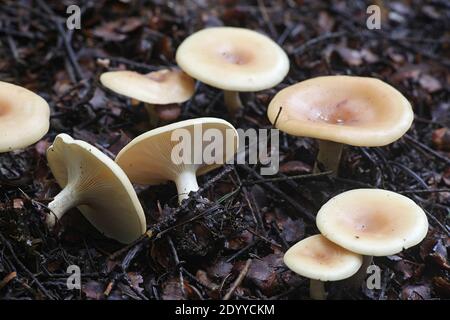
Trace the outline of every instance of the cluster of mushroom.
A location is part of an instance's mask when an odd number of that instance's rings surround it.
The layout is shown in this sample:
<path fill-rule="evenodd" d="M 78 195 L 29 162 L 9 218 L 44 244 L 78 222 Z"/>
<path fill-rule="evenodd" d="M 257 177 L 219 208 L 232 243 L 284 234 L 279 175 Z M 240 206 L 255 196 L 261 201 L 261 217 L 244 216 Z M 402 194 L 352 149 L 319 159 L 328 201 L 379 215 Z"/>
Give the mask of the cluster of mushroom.
<path fill-rule="evenodd" d="M 220 163 L 174 163 L 170 157 L 175 144 L 170 137 L 175 130 L 182 129 L 192 132 L 197 125 L 218 130 L 228 139 L 233 139 L 234 154 L 237 150 L 238 135 L 233 126 L 225 120 L 214 118 L 201 118 L 182 121 L 158 127 L 177 118 L 179 108 L 172 108 L 192 98 L 195 92 L 195 79 L 222 90 L 225 104 L 233 117 L 243 108 L 239 93 L 259 91 L 277 86 L 289 72 L 289 61 L 285 52 L 271 39 L 254 31 L 229 27 L 203 29 L 185 39 L 176 52 L 176 60 L 180 68 L 164 69 L 146 74 L 125 70 L 105 72 L 99 79 L 105 87 L 124 96 L 143 102 L 147 109 L 153 129 L 137 137 L 121 150 L 114 161 L 88 143 L 73 139 L 66 134 L 59 134 L 47 151 L 49 166 L 62 190 L 48 206 L 51 212 L 45 221 L 51 229 L 69 208 L 77 207 L 94 226 L 106 235 L 124 243 L 132 242 L 146 231 L 145 215 L 132 184 L 156 185 L 169 181 L 175 182 L 180 202 L 199 188 L 196 177 L 218 167 Z M 343 145 L 371 147 L 387 145 L 400 138 L 411 126 L 413 119 L 412 107 L 404 96 L 390 85 L 373 78 L 346 76 L 326 76 L 307 80 L 287 87 L 276 94 L 268 106 L 268 117 L 274 126 L 289 134 L 319 139 L 319 150 L 315 170 L 327 169 L 337 175 Z M 323 281 L 335 281 L 360 275 L 371 261 L 371 257 L 395 254 L 420 242 L 426 234 L 428 223 L 424 212 L 412 200 L 390 191 L 374 189 L 359 189 L 342 193 L 328 201 L 317 214 L 317 226 L 322 234 L 303 239 L 285 253 L 285 263 L 292 270 L 311 279 L 311 296 L 319 300 L 325 297 Z M 49 127 L 49 106 L 43 99 L 23 88 L 0 82 L 0 153 L 31 145 L 45 135 Z M 224 149 L 219 151 L 222 164 L 229 160 L 230 154 Z M 195 157 L 205 146 L 192 146 L 191 156 Z M 230 136 L 224 133 L 229 129 L 234 133 Z"/>
<path fill-rule="evenodd" d="M 289 249 L 285 254 L 284 261 L 289 268 L 300 275 L 310 278 L 310 296 L 314 299 L 326 299 L 326 292 L 324 286 L 324 281 L 336 281 L 350 278 L 347 284 L 360 287 L 373 256 L 385 256 L 397 254 L 421 242 L 427 234 L 428 228 L 428 221 L 425 213 L 417 204 L 410 199 L 395 192 L 379 189 L 356 189 L 344 192 L 334 197 L 322 206 L 317 215 L 316 220 L 317 226 L 321 234 L 312 236 L 302 240 Z"/>
<path fill-rule="evenodd" d="M 212 164 L 192 162 L 186 163 L 175 163 L 171 161 L 171 154 L 174 143 L 171 139 L 172 132 L 178 129 L 193 131 L 196 125 L 219 130 L 224 133 L 229 129 L 234 133 L 232 137 L 235 148 L 231 154 L 233 156 L 237 149 L 237 133 L 233 126 L 224 120 L 213 118 L 200 118 L 179 122 L 152 130 L 137 137 L 119 152 L 115 162 L 92 145 L 80 140 L 75 140 L 66 134 L 59 134 L 47 151 L 47 158 L 50 168 L 58 183 L 63 189 L 48 206 L 50 213 L 46 218 L 46 222 L 49 228 L 53 228 L 57 220 L 61 218 L 69 209 L 77 207 L 89 222 L 105 235 L 124 243 L 130 243 L 146 232 L 146 221 L 144 213 L 135 191 L 130 181 L 137 183 L 150 185 L 159 184 L 170 180 L 176 183 L 178 190 L 180 202 L 188 196 L 189 192 L 198 190 L 197 176 L 206 173 L 221 164 Z M 220 163 L 224 163 L 229 160 L 230 154 L 223 150 L 219 153 L 223 158 Z M 195 153 L 204 151 L 190 144 L 192 157 L 198 158 Z"/>
<path fill-rule="evenodd" d="M 132 71 L 113 71 L 102 74 L 100 80 L 105 87 L 117 93 L 144 103 L 150 116 L 151 125 L 156 126 L 160 120 L 173 120 L 176 116 L 172 118 L 164 117 L 163 110 L 173 104 L 178 104 L 189 100 L 195 92 L 194 78 L 213 87 L 223 90 L 225 104 L 231 115 L 235 116 L 242 107 L 239 92 L 253 92 L 271 88 L 280 83 L 285 77 L 289 70 L 289 60 L 285 52 L 271 39 L 257 32 L 245 29 L 232 27 L 216 27 L 201 30 L 186 38 L 176 51 L 176 60 L 182 71 L 178 69 L 164 69 L 146 74 L 142 74 Z"/>
<path fill-rule="evenodd" d="M 48 206 L 50 213 L 46 218 L 47 227 L 53 228 L 58 220 L 71 208 L 77 207 L 90 222 L 105 235 L 124 243 L 132 242 L 146 231 L 146 222 L 144 213 L 131 182 L 152 185 L 174 180 L 177 187 L 179 202 L 188 197 L 190 192 L 198 190 L 197 176 L 216 168 L 233 157 L 238 147 L 237 130 L 225 120 L 214 118 L 198 118 L 175 123 L 154 129 L 137 137 L 121 151 L 114 162 L 99 150 L 86 142 L 72 139 L 68 134 L 59 134 L 47 151 L 47 159 L 51 170 L 62 190 Z M 164 69 L 144 75 L 130 71 L 115 71 L 102 74 L 100 80 L 104 86 L 122 95 L 144 102 L 149 114 L 151 126 L 156 127 L 163 122 L 169 122 L 179 117 L 171 111 L 171 106 L 185 102 L 193 96 L 195 89 L 195 82 L 189 75 L 211 85 L 224 90 L 225 103 L 233 114 L 241 107 L 238 92 L 263 90 L 271 87 L 282 81 L 289 69 L 289 60 L 283 50 L 269 38 L 251 30 L 224 27 L 203 30 L 186 39 L 177 51 L 177 61 L 185 72 L 178 69 Z M 50 113 L 49 105 L 40 97 L 26 89 L 8 83 L 0 82 L 0 152 L 6 152 L 26 147 L 38 141 L 48 132 Z M 171 136 L 176 129 L 183 129 L 192 133 L 197 125 L 205 129 L 213 128 L 222 132 L 225 139 L 232 140 L 233 150 L 216 150 L 215 159 L 222 158 L 218 163 L 189 162 L 176 164 L 171 159 L 171 153 L 174 146 Z M 197 151 L 203 154 L 204 144 L 199 148 L 192 145 L 191 156 L 198 159 Z M 231 144 L 226 140 L 223 148 Z"/>

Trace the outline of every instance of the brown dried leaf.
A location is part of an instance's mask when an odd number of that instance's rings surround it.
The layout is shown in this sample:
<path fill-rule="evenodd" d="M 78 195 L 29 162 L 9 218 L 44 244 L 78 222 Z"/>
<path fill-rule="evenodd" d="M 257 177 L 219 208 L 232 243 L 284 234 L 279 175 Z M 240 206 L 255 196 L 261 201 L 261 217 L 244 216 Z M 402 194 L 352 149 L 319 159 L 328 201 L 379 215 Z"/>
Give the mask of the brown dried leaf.
<path fill-rule="evenodd" d="M 294 174 L 309 173 L 312 171 L 312 167 L 309 165 L 301 161 L 295 160 L 291 161 L 289 161 L 281 165 L 279 169 L 281 173 L 290 174 Z"/>
<path fill-rule="evenodd" d="M 401 298 L 404 300 L 425 300 L 430 299 L 431 295 L 431 291 L 429 285 L 425 284 L 423 285 L 412 285 L 404 287 L 401 294 Z"/>
<path fill-rule="evenodd" d="M 271 254 L 261 259 L 254 259 L 251 265 L 247 274 L 247 278 L 251 281 L 265 294 L 269 296 L 274 294 L 275 290 L 279 289 L 280 284 L 278 278 L 278 269 L 283 265 L 282 254 Z"/>
<path fill-rule="evenodd" d="M 81 286 L 82 290 L 86 296 L 87 299 L 94 300 L 100 300 L 104 298 L 104 285 L 96 281 L 92 280 Z"/>
<path fill-rule="evenodd" d="M 208 268 L 208 274 L 213 277 L 216 278 L 222 278 L 226 276 L 230 273 L 233 268 L 232 264 L 223 260 L 220 260 L 211 267 Z"/>
<path fill-rule="evenodd" d="M 435 277 L 432 279 L 432 283 L 435 291 L 437 292 L 445 298 L 450 298 L 450 282 L 448 278 L 440 277 Z"/>
<path fill-rule="evenodd" d="M 141 285 L 143 282 L 143 276 L 136 272 L 127 272 L 128 276 L 130 279 L 132 287 L 137 291 L 141 293 L 145 290 L 141 287 Z"/>
<path fill-rule="evenodd" d="M 439 80 L 432 76 L 427 74 L 424 74 L 420 77 L 419 82 L 419 83 L 423 89 L 427 90 L 428 92 L 433 93 L 442 89 L 442 86 Z"/>
<path fill-rule="evenodd" d="M 450 151 L 450 129 L 448 128 L 441 128 L 433 131 L 432 136 L 432 142 L 436 149 L 446 151 Z"/>

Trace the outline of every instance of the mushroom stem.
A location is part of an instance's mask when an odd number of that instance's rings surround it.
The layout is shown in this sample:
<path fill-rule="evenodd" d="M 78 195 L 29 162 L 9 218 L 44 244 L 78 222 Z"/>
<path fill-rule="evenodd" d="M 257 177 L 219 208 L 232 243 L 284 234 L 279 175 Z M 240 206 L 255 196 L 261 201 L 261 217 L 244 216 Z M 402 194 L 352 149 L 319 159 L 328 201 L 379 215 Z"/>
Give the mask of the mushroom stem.
<path fill-rule="evenodd" d="M 324 140 L 319 140 L 319 151 L 314 168 L 314 173 L 320 172 L 319 165 L 317 164 L 321 163 L 325 170 L 329 170 L 333 171 L 333 175 L 337 177 L 340 163 L 341 156 L 343 148 L 343 144 L 335 142 Z"/>
<path fill-rule="evenodd" d="M 363 256 L 363 261 L 361 266 L 357 272 L 352 276 L 344 281 L 344 286 L 349 289 L 354 291 L 357 290 L 361 289 L 361 286 L 367 276 L 367 268 L 371 265 L 373 260 L 373 256 Z"/>
<path fill-rule="evenodd" d="M 189 193 L 192 191 L 196 192 L 199 188 L 197 181 L 196 172 L 193 170 L 188 170 L 183 172 L 176 178 L 175 182 L 177 187 L 179 202 L 181 205 L 182 200 L 189 198 Z"/>
<path fill-rule="evenodd" d="M 155 105 L 147 103 L 144 103 L 145 107 L 147 111 L 151 128 L 154 128 L 158 126 L 159 122 L 159 117 L 155 109 Z"/>
<path fill-rule="evenodd" d="M 327 294 L 325 290 L 324 283 L 323 281 L 311 279 L 310 282 L 310 295 L 311 299 L 318 300 L 326 300 Z"/>
<path fill-rule="evenodd" d="M 235 116 L 239 110 L 243 107 L 240 97 L 239 92 L 235 91 L 228 91 L 224 90 L 224 102 L 227 108 L 229 113 L 231 116 Z"/>
<path fill-rule="evenodd" d="M 77 205 L 77 199 L 74 193 L 71 188 L 66 186 L 59 194 L 55 196 L 53 200 L 48 205 L 50 212 L 47 216 L 45 221 L 48 227 L 51 229 L 55 226 L 56 222 L 61 219 L 64 214 L 69 210 Z"/>

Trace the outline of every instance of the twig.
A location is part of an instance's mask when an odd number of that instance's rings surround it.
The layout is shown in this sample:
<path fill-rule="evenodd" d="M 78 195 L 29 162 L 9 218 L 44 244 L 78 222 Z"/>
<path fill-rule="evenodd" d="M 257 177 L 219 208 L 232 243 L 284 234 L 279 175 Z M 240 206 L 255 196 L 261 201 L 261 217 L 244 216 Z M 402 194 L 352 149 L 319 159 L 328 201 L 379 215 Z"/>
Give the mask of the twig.
<path fill-rule="evenodd" d="M 177 269 L 178 269 L 180 285 L 180 289 L 182 293 L 183 297 L 186 297 L 186 293 L 184 288 L 184 284 L 183 273 L 180 267 L 180 262 L 179 260 L 177 251 L 170 236 L 166 238 L 167 239 L 173 255 L 175 264 Z"/>
<path fill-rule="evenodd" d="M 6 286 L 10 281 L 17 277 L 17 272 L 13 271 L 4 277 L 2 281 L 0 283 L 0 290 Z"/>
<path fill-rule="evenodd" d="M 262 183 L 275 182 L 280 182 L 288 180 L 300 180 L 313 178 L 325 176 L 329 175 L 333 172 L 331 171 L 327 171 L 323 172 L 310 174 L 298 175 L 283 177 L 279 177 L 273 178 L 263 179 L 248 181 L 243 182 L 243 185 L 250 185 Z"/>
<path fill-rule="evenodd" d="M 315 222 L 315 216 L 291 197 L 287 195 L 282 191 L 269 182 L 262 182 L 265 186 L 273 192 L 284 198 L 290 205 L 306 218 L 311 222 Z M 261 176 L 249 167 L 245 165 L 240 165 L 240 167 L 244 169 L 248 172 L 252 174 L 254 176 L 259 180 L 264 180 Z"/>
<path fill-rule="evenodd" d="M 419 147 L 435 156 L 438 159 L 444 162 L 449 165 L 450 165 L 450 158 L 443 155 L 429 147 L 413 138 L 407 134 L 405 134 L 404 137 L 407 140 L 412 143 L 413 146 L 417 148 L 418 147 Z"/>
<path fill-rule="evenodd" d="M 450 188 L 444 188 L 440 189 L 424 189 L 408 190 L 404 190 L 396 191 L 397 193 L 406 194 L 411 194 L 430 193 L 437 193 L 450 192 Z"/>
<path fill-rule="evenodd" d="M 18 264 L 19 268 L 23 270 L 33 281 L 47 298 L 53 300 L 55 299 L 46 289 L 39 280 L 35 277 L 33 273 L 29 271 L 16 255 L 12 246 L 3 235 L 0 231 L 0 239 L 3 244 L 7 247 L 16 263 Z"/>
<path fill-rule="evenodd" d="M 300 55 L 302 54 L 311 47 L 317 45 L 322 42 L 327 42 L 327 41 L 332 39 L 341 37 L 347 34 L 347 32 L 345 31 L 338 31 L 340 32 L 326 33 L 315 38 L 309 40 L 300 46 L 292 50 L 291 54 L 296 55 Z"/>
<path fill-rule="evenodd" d="M 223 300 L 229 300 L 236 289 L 241 283 L 245 277 L 248 272 L 249 269 L 252 262 L 252 260 L 250 259 L 248 259 L 244 267 L 241 271 L 238 277 L 234 282 L 229 290 L 224 297 Z"/>

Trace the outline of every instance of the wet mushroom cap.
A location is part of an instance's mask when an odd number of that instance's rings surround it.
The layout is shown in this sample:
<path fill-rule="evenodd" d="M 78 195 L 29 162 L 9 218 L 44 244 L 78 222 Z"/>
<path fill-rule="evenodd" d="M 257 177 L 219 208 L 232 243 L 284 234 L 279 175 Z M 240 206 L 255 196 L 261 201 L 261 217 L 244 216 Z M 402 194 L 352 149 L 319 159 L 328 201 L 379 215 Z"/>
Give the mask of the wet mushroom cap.
<path fill-rule="evenodd" d="M 197 118 L 178 122 L 151 130 L 137 137 L 121 150 L 115 160 L 126 173 L 132 182 L 145 185 L 155 185 L 175 180 L 179 174 L 183 172 L 186 166 L 191 164 L 175 164 L 171 157 L 174 146 L 180 144 L 179 140 L 172 141 L 171 137 L 173 132 L 179 129 L 188 131 L 192 138 L 190 147 L 192 147 L 191 154 L 193 158 L 197 150 L 201 157 L 205 146 L 210 143 L 205 141 L 202 145 L 195 142 L 194 134 L 195 127 L 202 129 L 203 133 L 208 129 L 212 129 L 217 130 L 223 138 L 223 148 L 219 152 L 219 156 L 223 159 L 223 163 L 233 158 L 238 146 L 238 139 L 237 132 L 231 124 L 224 120 L 215 118 Z M 196 169 L 196 175 L 202 175 L 222 165 L 223 164 L 211 164 L 202 163 L 198 164 L 192 164 Z M 227 146 L 225 142 L 227 137 L 227 131 L 229 136 L 233 140 L 232 149 L 227 152 Z M 191 159 L 191 163 L 194 163 L 194 159 Z"/>
<path fill-rule="evenodd" d="M 316 220 L 318 228 L 323 235 L 333 242 L 349 250 L 363 255 L 380 256 L 394 255 L 419 243 L 426 236 L 428 228 L 428 221 L 425 213 L 414 201 L 400 194 L 386 190 L 374 189 L 356 189 L 339 194 L 331 199 L 319 210 Z"/>
<path fill-rule="evenodd" d="M 6 152 L 27 147 L 41 139 L 49 131 L 49 125 L 50 111 L 48 103 L 44 99 L 32 92 L 22 87 L 8 83 L 0 81 L 0 152 Z"/>
<path fill-rule="evenodd" d="M 289 60 L 286 54 L 279 45 L 266 36 L 248 29 L 229 27 L 215 27 L 201 30 L 186 38 L 178 48 L 176 54 L 176 60 L 179 66 L 192 77 L 216 88 L 233 91 L 258 91 L 273 87 L 282 81 L 288 72 L 289 68 Z"/>
<path fill-rule="evenodd" d="M 268 108 L 268 117 L 273 124 L 282 106 L 282 110 L 277 120 L 276 127 L 285 132 L 297 136 L 302 136 L 337 142 L 355 146 L 383 146 L 398 140 L 411 126 L 414 116 L 412 108 L 407 99 L 397 90 L 383 81 L 374 78 L 350 76 L 323 76 L 303 81 L 282 90 L 275 95 Z"/>
<path fill-rule="evenodd" d="M 297 243 L 288 250 L 284 256 L 284 262 L 291 270 L 300 275 L 311 279 L 323 281 L 336 281 L 348 278 L 357 272 L 362 264 L 362 256 L 358 254 L 349 251 L 341 247 L 330 241 L 321 235 L 315 235 L 302 240 Z"/>
<path fill-rule="evenodd" d="M 146 219 L 142 208 L 132 185 L 128 178 L 123 171 L 113 160 L 91 145 L 81 140 L 75 140 L 66 134 L 61 134 L 56 137 L 54 143 L 47 149 L 47 157 L 49 166 L 54 176 L 61 188 L 73 186 L 75 195 L 79 203 L 78 208 L 87 220 L 106 236 L 117 240 L 123 243 L 130 243 L 140 237 L 146 231 Z"/>
<path fill-rule="evenodd" d="M 113 91 L 122 95 L 150 104 L 161 105 L 184 102 L 190 99 L 194 93 L 195 89 L 195 81 L 185 73 L 177 69 L 165 69 L 146 74 L 142 74 L 131 71 L 114 71 L 103 73 L 100 77 L 100 81 L 104 86 Z"/>

